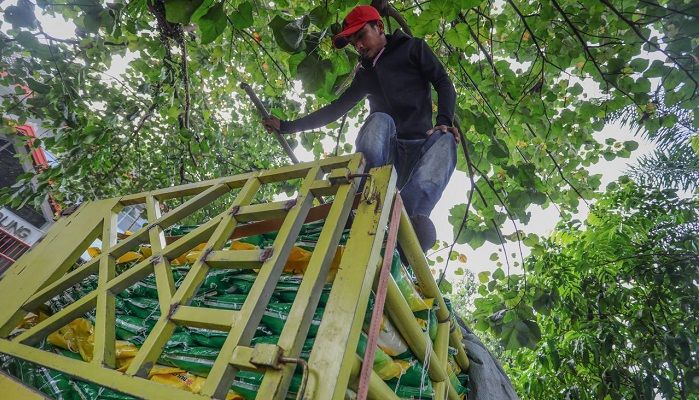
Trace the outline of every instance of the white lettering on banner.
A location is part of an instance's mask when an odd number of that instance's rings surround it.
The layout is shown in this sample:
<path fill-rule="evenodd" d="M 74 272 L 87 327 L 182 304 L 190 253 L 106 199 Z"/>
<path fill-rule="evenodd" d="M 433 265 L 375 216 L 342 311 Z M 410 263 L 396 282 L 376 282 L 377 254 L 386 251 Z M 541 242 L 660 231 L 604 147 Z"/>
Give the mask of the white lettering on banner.
<path fill-rule="evenodd" d="M 0 228 L 12 235 L 23 240 L 33 242 L 37 239 L 36 236 L 40 236 L 42 232 L 6 209 L 0 209 Z"/>

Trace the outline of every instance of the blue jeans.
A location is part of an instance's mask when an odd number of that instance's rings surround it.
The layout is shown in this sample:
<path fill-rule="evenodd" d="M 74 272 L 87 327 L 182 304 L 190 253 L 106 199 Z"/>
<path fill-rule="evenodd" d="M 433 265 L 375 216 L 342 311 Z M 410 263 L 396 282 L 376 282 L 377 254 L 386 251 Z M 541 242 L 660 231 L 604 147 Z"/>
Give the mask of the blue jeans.
<path fill-rule="evenodd" d="M 421 214 L 429 216 L 442 194 L 456 166 L 456 144 L 454 136 L 450 133 L 436 132 L 425 139 L 409 140 L 397 139 L 396 128 L 393 119 L 388 114 L 377 112 L 369 116 L 360 130 L 356 143 L 357 151 L 363 153 L 366 163 L 365 171 L 375 167 L 393 163 L 397 171 L 397 186 L 400 191 L 407 212 L 409 216 Z"/>

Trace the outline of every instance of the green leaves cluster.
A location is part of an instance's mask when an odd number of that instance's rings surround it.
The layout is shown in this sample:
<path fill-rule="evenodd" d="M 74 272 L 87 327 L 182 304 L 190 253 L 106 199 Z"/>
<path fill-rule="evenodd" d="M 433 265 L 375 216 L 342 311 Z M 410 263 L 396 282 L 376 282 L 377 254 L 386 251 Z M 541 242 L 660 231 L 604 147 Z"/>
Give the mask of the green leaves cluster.
<path fill-rule="evenodd" d="M 343 16 L 356 3 L 346 0 L 325 3 L 279 0 L 262 7 L 250 1 L 164 0 L 105 4 L 93 0 L 62 4 L 39 1 L 31 14 L 32 3 L 22 0 L 4 9 L 0 70 L 11 74 L 1 79 L 4 86 L 27 85 L 35 92 L 25 100 L 23 92 L 2 97 L 3 118 L 33 117 L 57 134 L 43 145 L 59 157 L 62 163 L 37 176 L 42 191 L 35 192 L 24 181 L 14 199 L 40 198 L 49 191 L 63 203 L 281 164 L 285 159 L 274 141 L 262 134 L 256 113 L 237 86 L 240 80 L 250 82 L 275 114 L 292 120 L 335 99 L 350 79 L 358 58 L 352 49 L 334 50 L 330 40 Z M 687 114 L 695 126 L 697 72 L 692 60 L 697 49 L 695 12 L 681 0 L 639 2 L 558 0 L 549 2 L 511 0 L 498 4 L 474 0 L 432 1 L 417 5 L 411 1 L 393 1 L 415 35 L 425 39 L 445 65 L 457 89 L 457 117 L 466 136 L 476 185 L 470 210 L 466 210 L 467 189 L 462 193 L 463 203 L 451 211 L 455 231 L 468 218 L 456 241 L 476 248 L 484 243 L 520 239 L 503 234 L 503 225 L 520 230 L 529 221 L 532 204 L 546 208 L 555 203 L 563 216 L 574 214 L 581 200 L 594 199 L 601 180 L 587 169 L 602 158 L 628 157 L 635 147 L 634 143 L 598 142 L 594 136 L 614 112 L 633 105 L 645 119 L 665 126 L 681 119 L 653 113 L 653 104 L 669 104 Z M 344 137 L 349 126 L 338 123 L 291 141 L 321 157 L 326 154 L 320 141 L 329 136 L 337 141 L 339 153 L 353 150 Z M 43 31 L 33 13 L 63 17 L 77 26 L 75 39 L 54 39 Z M 157 26 L 183 32 L 188 64 L 183 72 L 182 50 L 162 41 Z M 357 106 L 347 120 L 362 119 L 366 109 Z M 110 68 L 124 61 L 125 73 L 115 77 Z M 396 20 L 385 19 L 388 31 L 398 28 Z M 470 171 L 462 154 L 456 168 Z M 164 10 L 167 26 L 160 21 L 159 6 Z M 650 61 L 644 51 L 662 55 Z M 665 95 L 657 97 L 658 84 Z"/>
<path fill-rule="evenodd" d="M 550 238 L 533 246 L 532 255 L 525 262 L 526 275 L 505 276 L 502 270 L 479 274 L 478 296 L 474 301 L 475 308 L 472 314 L 476 329 L 496 335 L 504 349 L 510 376 L 524 398 L 548 399 L 567 398 L 594 399 L 665 398 L 691 398 L 699 393 L 699 371 L 697 367 L 699 315 L 699 289 L 696 284 L 699 279 L 699 202 L 697 198 L 680 199 L 674 191 L 641 187 L 627 180 L 616 184 L 598 201 L 584 223 L 575 220 L 561 223 Z"/>

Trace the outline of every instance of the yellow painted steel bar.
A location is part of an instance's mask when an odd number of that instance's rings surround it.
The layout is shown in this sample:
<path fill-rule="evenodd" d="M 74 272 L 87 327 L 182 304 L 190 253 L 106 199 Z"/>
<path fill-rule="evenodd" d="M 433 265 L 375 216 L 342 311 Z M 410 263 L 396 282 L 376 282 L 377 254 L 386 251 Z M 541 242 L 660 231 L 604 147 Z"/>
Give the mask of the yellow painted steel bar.
<path fill-rule="evenodd" d="M 250 205 L 241 207 L 236 213 L 236 219 L 239 223 L 244 222 L 257 221 L 269 219 L 282 218 L 287 214 L 290 209 L 294 205 L 296 200 L 292 198 L 292 200 L 265 203 Z"/>
<path fill-rule="evenodd" d="M 115 370 L 97 367 L 86 362 L 17 343 L 0 339 L 0 352 L 30 362 L 61 372 L 81 380 L 89 381 L 108 388 L 140 398 L 147 399 L 192 400 L 210 400 L 210 398 L 189 392 L 170 386 L 139 378 L 133 378 Z"/>
<path fill-rule="evenodd" d="M 136 246 L 145 242 L 148 238 L 148 232 L 152 225 L 158 225 L 164 230 L 176 222 L 182 219 L 226 193 L 230 190 L 228 186 L 224 184 L 217 184 L 188 200 L 176 208 L 168 212 L 147 226 L 141 228 L 132 235 L 121 241 L 110 250 L 111 254 L 118 258 Z"/>
<path fill-rule="evenodd" d="M 219 178 L 165 188 L 124 196 L 119 199 L 121 204 L 126 205 L 133 205 L 146 203 L 148 196 L 152 196 L 160 201 L 180 197 L 194 196 L 214 186 L 223 184 L 232 189 L 242 187 L 247 180 L 251 177 L 257 175 L 257 171 L 233 176 Z"/>
<path fill-rule="evenodd" d="M 51 298 L 63 292 L 70 287 L 80 282 L 89 276 L 97 274 L 99 270 L 99 265 L 102 257 L 101 255 L 88 261 L 74 270 L 60 278 L 50 285 L 43 288 L 35 294 L 30 297 L 22 307 L 26 311 L 33 311 L 46 301 Z M 105 257 L 109 256 L 107 253 Z"/>
<path fill-rule="evenodd" d="M 236 369 L 241 369 L 251 371 L 257 371 L 259 368 L 250 362 L 255 348 L 239 345 L 234 349 L 230 362 Z"/>
<path fill-rule="evenodd" d="M 309 170 L 301 186 L 297 200 L 288 213 L 273 244 L 274 252 L 271 258 L 265 261 L 261 267 L 257 277 L 239 313 L 241 323 L 232 327 L 202 388 L 202 394 L 220 398 L 224 397 L 234 377 L 236 370 L 230 363 L 233 352 L 238 345 L 248 346 L 252 338 L 270 299 L 297 236 L 313 203 L 313 197 L 309 190 L 312 184 L 323 173 L 318 165 Z"/>
<path fill-rule="evenodd" d="M 449 331 L 449 322 L 439 323 L 437 327 L 437 332 L 434 345 L 435 351 L 436 354 L 442 364 L 442 368 L 446 371 L 448 371 L 448 353 Z M 435 382 L 433 385 L 433 389 L 435 394 L 434 399 L 437 400 L 442 400 L 446 399 L 447 393 L 447 385 L 451 382 L 447 379 L 440 382 Z M 437 362 L 435 360 L 430 362 Z"/>
<path fill-rule="evenodd" d="M 126 371 L 127 375 L 143 377 L 147 376 L 150 370 L 162 352 L 164 346 L 171 336 L 175 328 L 175 323 L 169 319 L 169 313 L 161 315 Z M 249 203 L 261 185 L 257 178 L 250 178 L 239 192 L 229 211 L 219 223 L 207 244 L 207 249 L 204 253 L 210 250 L 220 250 L 235 229 L 236 223 L 232 212 Z M 209 270 L 202 257 L 194 263 L 178 289 L 173 296 L 170 308 L 175 308 L 179 306 L 188 306 L 207 274 Z"/>
<path fill-rule="evenodd" d="M 377 266 L 381 257 L 380 252 L 385 234 L 384 228 L 387 223 L 395 193 L 395 174 L 391 165 L 372 169 L 372 177 L 364 187 L 364 192 L 352 225 L 349 239 L 336 276 L 333 285 L 308 363 L 311 373 L 308 392 L 311 398 L 319 400 L 344 399 L 345 391 L 348 385 L 353 364 L 356 359 L 356 350 Z"/>
<path fill-rule="evenodd" d="M 231 188 L 237 188 L 242 187 L 247 180 L 254 176 L 259 176 L 262 183 L 268 183 L 303 177 L 312 166 L 319 164 L 324 171 L 345 165 L 354 157 L 359 156 L 356 154 L 330 158 L 319 161 L 306 162 L 266 171 L 264 171 L 261 175 L 257 172 L 241 174 L 230 177 L 220 178 L 166 188 L 124 196 L 118 199 L 122 205 L 132 205 L 145 203 L 147 196 L 152 196 L 161 201 L 173 198 L 196 195 L 218 184 L 224 184 Z"/>
<path fill-rule="evenodd" d="M 372 371 L 369 381 L 367 400 L 399 400 L 398 396 L 394 392 L 376 373 Z M 355 389 L 358 384 L 361 367 L 362 362 L 358 356 L 356 356 L 353 361 L 351 375 L 351 382 Z"/>
<path fill-rule="evenodd" d="M 422 292 L 426 297 L 434 298 L 438 305 L 438 308 L 436 312 L 438 321 L 443 322 L 450 321 L 451 324 L 455 324 L 450 315 L 440 291 L 431 273 L 423 252 L 422 252 L 416 235 L 406 211 L 404 209 L 401 215 L 401 222 L 398 235 L 398 240 L 404 252 L 404 254 L 412 268 Z M 450 334 L 450 345 L 457 349 L 456 360 L 462 370 L 467 372 L 469 365 L 469 361 L 463 347 L 462 337 L 461 332 L 458 326 L 454 326 Z"/>
<path fill-rule="evenodd" d="M 237 315 L 237 311 L 221 309 L 187 306 L 179 306 L 174 311 L 172 315 L 171 320 L 179 325 L 223 331 L 228 331 L 235 322 Z"/>
<path fill-rule="evenodd" d="M 161 314 L 166 313 L 168 309 L 172 295 L 175 290 L 175 284 L 171 270 L 170 261 L 167 257 L 157 256 L 153 258 L 154 266 L 153 265 L 160 310 Z M 149 233 L 149 237 L 152 254 L 160 255 L 166 246 L 164 231 L 160 225 L 155 224 L 150 226 Z M 147 218 L 149 223 L 153 223 L 161 217 L 160 203 L 154 196 L 147 196 L 146 203 Z"/>
<path fill-rule="evenodd" d="M 240 269 L 256 269 L 260 267 L 264 261 L 272 256 L 273 252 L 273 248 L 267 248 L 269 249 L 247 250 L 228 250 L 212 251 L 206 258 L 206 262 L 210 268 Z"/>
<path fill-rule="evenodd" d="M 106 253 L 89 261 L 57 280 L 51 285 L 45 287 L 29 298 L 22 307 L 26 311 L 32 311 L 49 299 L 59 294 L 88 276 L 97 273 L 100 260 L 108 255 Z M 163 249 L 162 256 L 167 259 L 175 258 L 190 250 L 195 246 L 209 239 L 222 217 L 227 213 L 223 212 L 180 238 Z M 149 258 L 132 267 L 109 282 L 108 287 L 114 294 L 119 293 L 152 272 L 151 267 L 152 262 Z M 153 256 L 159 255 L 155 250 Z"/>
<path fill-rule="evenodd" d="M 114 199 L 91 202 L 80 207 L 76 212 L 67 217 L 59 219 L 49 231 L 46 237 L 33 248 L 17 260 L 5 273 L 0 283 L 0 293 L 3 297 L 0 309 L 0 337 L 7 337 L 22 319 L 26 315 L 26 311 L 21 308 L 31 296 L 43 287 L 52 283 L 65 274 L 89 245 L 100 233 L 105 209 L 111 209 L 117 204 Z"/>
<path fill-rule="evenodd" d="M 323 172 L 328 172 L 335 168 L 343 167 L 354 158 L 361 157 L 361 154 L 353 154 L 343 156 L 328 158 L 316 161 L 302 163 L 286 166 L 272 170 L 262 171 L 258 177 L 263 184 L 305 177 L 310 169 L 314 167 L 320 167 Z"/>
<path fill-rule="evenodd" d="M 428 373 L 432 382 L 440 382 L 447 379 L 447 375 L 439 359 L 432 348 L 429 348 L 428 343 L 432 341 L 421 329 L 418 325 L 412 312 L 401 293 L 394 279 L 389 276 L 388 285 L 388 289 L 386 299 L 386 309 L 391 321 L 401 334 L 416 357 L 426 366 L 428 365 Z M 425 362 L 428 357 L 430 362 Z"/>
<path fill-rule="evenodd" d="M 327 278 L 328 273 L 347 219 L 351 210 L 356 188 L 354 181 L 349 181 L 337 189 L 336 197 L 326 218 L 318 240 L 312 254 L 282 332 L 277 343 L 284 351 L 284 357 L 297 358 L 300 354 Z M 288 387 L 296 368 L 296 364 L 287 364 L 280 370 L 268 370 L 265 374 L 258 393 L 258 398 L 282 400 L 286 398 Z M 362 173 L 362 160 L 355 158 L 348 164 L 348 170 L 354 173 Z M 318 185 L 316 180 L 310 190 Z"/>
<path fill-rule="evenodd" d="M 115 368 L 115 323 L 115 294 L 105 289 L 107 284 L 116 274 L 114 257 L 109 254 L 109 250 L 117 241 L 117 213 L 112 210 L 107 210 L 104 220 L 102 238 L 102 254 L 107 255 L 100 258 L 98 281 L 98 291 L 95 315 L 93 357 L 92 361 L 95 365 Z"/>
<path fill-rule="evenodd" d="M 26 386 L 21 382 L 14 378 L 0 371 L 0 392 L 5 399 L 32 400 L 48 400 L 47 397 L 37 390 Z"/>
<path fill-rule="evenodd" d="M 314 183 L 310 190 L 313 195 L 317 197 L 324 196 L 328 196 L 335 195 L 339 187 L 337 184 L 334 184 L 326 180 L 319 180 Z"/>

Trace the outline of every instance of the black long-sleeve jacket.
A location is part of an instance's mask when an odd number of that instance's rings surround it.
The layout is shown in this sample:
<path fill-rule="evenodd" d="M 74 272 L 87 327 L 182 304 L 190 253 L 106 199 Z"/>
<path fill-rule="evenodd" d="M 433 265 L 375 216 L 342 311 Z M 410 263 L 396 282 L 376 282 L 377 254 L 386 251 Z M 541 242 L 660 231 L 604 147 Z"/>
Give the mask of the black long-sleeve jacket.
<path fill-rule="evenodd" d="M 350 86 L 338 99 L 308 115 L 293 121 L 281 121 L 281 133 L 291 133 L 318 128 L 336 120 L 364 98 L 369 97 L 370 113 L 383 112 L 393 117 L 396 125 L 398 137 L 402 139 L 422 139 L 426 137 L 426 132 L 436 125 L 453 126 L 455 100 L 456 96 L 454 87 L 444 68 L 424 40 L 410 37 L 398 29 L 393 35 L 387 35 L 387 44 L 374 67 L 371 61 L 364 61 L 358 70 Z M 430 84 L 434 87 L 438 95 L 438 104 L 436 124 L 432 120 L 432 100 Z"/>

